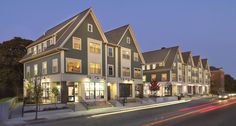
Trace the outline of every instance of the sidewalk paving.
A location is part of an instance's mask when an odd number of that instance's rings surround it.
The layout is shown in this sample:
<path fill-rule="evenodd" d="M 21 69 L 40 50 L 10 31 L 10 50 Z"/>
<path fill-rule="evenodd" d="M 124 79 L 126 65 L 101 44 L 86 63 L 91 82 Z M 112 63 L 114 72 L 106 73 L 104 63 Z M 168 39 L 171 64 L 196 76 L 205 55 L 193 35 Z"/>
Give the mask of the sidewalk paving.
<path fill-rule="evenodd" d="M 113 107 L 94 109 L 82 111 L 78 111 L 74 112 L 73 111 L 69 109 L 53 111 L 39 112 L 38 115 L 39 120 L 34 120 L 35 114 L 36 113 L 26 113 L 23 118 L 16 118 L 10 119 L 4 122 L 7 125 L 22 125 L 38 123 L 50 121 L 54 121 L 59 120 L 72 118 L 85 116 L 89 116 L 94 117 L 92 116 L 97 116 L 101 115 L 102 116 L 107 114 L 107 113 L 111 114 L 115 114 L 128 112 L 141 110 L 153 108 L 161 107 L 178 104 L 188 102 L 191 100 L 181 100 L 177 101 L 167 102 L 162 103 L 158 103 L 154 104 L 144 105 L 133 107 L 126 107 L 128 106 L 120 107 Z"/>

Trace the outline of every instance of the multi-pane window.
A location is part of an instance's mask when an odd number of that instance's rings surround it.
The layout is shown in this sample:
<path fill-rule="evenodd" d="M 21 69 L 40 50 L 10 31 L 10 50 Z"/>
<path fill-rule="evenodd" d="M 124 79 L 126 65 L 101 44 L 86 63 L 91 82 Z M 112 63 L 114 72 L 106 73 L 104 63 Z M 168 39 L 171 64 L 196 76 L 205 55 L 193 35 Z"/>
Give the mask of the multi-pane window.
<path fill-rule="evenodd" d="M 81 50 L 81 39 L 77 37 L 73 37 L 73 49 L 80 50 Z"/>
<path fill-rule="evenodd" d="M 46 61 L 42 63 L 42 73 L 43 75 L 47 74 L 47 62 Z"/>
<path fill-rule="evenodd" d="M 148 65 L 150 64 L 146 65 L 146 69 L 149 70 L 150 70 L 150 65 Z"/>
<path fill-rule="evenodd" d="M 151 81 L 156 81 L 157 79 L 157 75 L 155 74 L 151 74 Z"/>
<path fill-rule="evenodd" d="M 127 59 L 128 61 L 130 58 L 130 52 L 127 50 L 122 50 L 122 55 L 123 59 Z"/>
<path fill-rule="evenodd" d="M 122 67 L 122 72 L 123 76 L 129 77 L 130 75 L 130 68 L 128 67 Z"/>
<path fill-rule="evenodd" d="M 52 62 L 52 73 L 57 73 L 58 71 L 58 59 L 53 59 Z"/>
<path fill-rule="evenodd" d="M 101 74 L 101 65 L 96 63 L 89 63 L 89 68 L 90 74 Z"/>
<path fill-rule="evenodd" d="M 156 69 L 156 64 L 152 64 L 152 69 Z"/>
<path fill-rule="evenodd" d="M 145 70 L 145 65 L 142 65 L 142 70 Z"/>
<path fill-rule="evenodd" d="M 42 43 L 38 44 L 38 53 L 42 52 L 42 44 L 40 44 Z"/>
<path fill-rule="evenodd" d="M 26 76 L 29 77 L 30 75 L 30 66 L 27 66 L 26 69 Z"/>
<path fill-rule="evenodd" d="M 35 64 L 34 67 L 34 75 L 38 75 L 38 64 Z"/>
<path fill-rule="evenodd" d="M 142 79 L 144 83 L 146 80 L 146 75 L 143 75 Z"/>
<path fill-rule="evenodd" d="M 179 81 L 182 81 L 182 75 L 179 75 Z"/>
<path fill-rule="evenodd" d="M 43 42 L 43 46 L 42 51 L 45 51 L 47 47 L 47 42 Z"/>
<path fill-rule="evenodd" d="M 37 46 L 34 46 L 33 49 L 33 55 L 37 54 Z"/>
<path fill-rule="evenodd" d="M 108 55 L 109 57 L 113 57 L 113 47 L 108 47 Z"/>
<path fill-rule="evenodd" d="M 90 42 L 89 45 L 89 49 L 90 53 L 93 53 L 100 54 L 101 50 L 101 47 L 99 43 Z"/>
<path fill-rule="evenodd" d="M 161 80 L 163 81 L 167 81 L 167 75 L 168 74 L 164 73 L 162 74 L 161 75 Z"/>
<path fill-rule="evenodd" d="M 177 80 L 176 75 L 176 73 L 172 73 L 171 75 L 172 81 L 176 81 Z"/>
<path fill-rule="evenodd" d="M 105 92 L 104 87 L 104 83 L 96 83 L 93 82 L 89 83 L 84 83 L 85 91 L 85 98 L 86 100 L 99 99 L 104 99 L 104 94 Z"/>
<path fill-rule="evenodd" d="M 93 25 L 92 24 L 88 24 L 88 30 L 89 32 L 93 32 Z"/>
<path fill-rule="evenodd" d="M 126 40 L 127 43 L 130 44 L 130 37 L 127 37 Z"/>
<path fill-rule="evenodd" d="M 70 58 L 66 58 L 66 64 L 67 68 L 66 66 L 66 72 L 82 73 L 81 72 L 81 60 L 77 59 Z"/>
<path fill-rule="evenodd" d="M 139 68 L 134 68 L 134 78 L 141 78 L 141 69 Z"/>
<path fill-rule="evenodd" d="M 165 64 L 161 62 L 160 64 L 159 62 L 159 67 L 165 66 L 163 65 Z"/>
<path fill-rule="evenodd" d="M 27 54 L 31 54 L 32 52 L 32 48 L 28 48 L 27 50 Z"/>
<path fill-rule="evenodd" d="M 113 76 L 114 74 L 114 66 L 109 64 L 108 67 L 108 74 L 109 76 Z"/>
<path fill-rule="evenodd" d="M 138 53 L 134 52 L 134 61 L 138 62 L 139 60 L 139 58 Z"/>

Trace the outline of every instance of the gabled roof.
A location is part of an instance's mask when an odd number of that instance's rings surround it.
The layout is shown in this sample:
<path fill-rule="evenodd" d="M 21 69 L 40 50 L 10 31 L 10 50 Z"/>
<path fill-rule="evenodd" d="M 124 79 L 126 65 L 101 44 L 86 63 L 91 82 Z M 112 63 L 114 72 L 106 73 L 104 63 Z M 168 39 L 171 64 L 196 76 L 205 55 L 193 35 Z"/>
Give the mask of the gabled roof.
<path fill-rule="evenodd" d="M 63 47 L 66 42 L 69 38 L 86 18 L 90 13 L 101 35 L 104 42 L 107 43 L 107 40 L 103 31 L 92 9 L 93 8 L 89 8 L 85 10 L 69 19 L 50 29 L 43 35 L 40 37 L 34 42 L 28 46 L 26 47 L 28 48 L 38 44 L 52 37 L 57 36 L 56 44 L 52 46 L 47 47 L 47 48 L 44 52 L 44 53 L 51 52 L 49 51 L 53 49 L 55 50 L 59 50 L 64 49 Z M 30 55 L 25 55 L 20 62 L 25 62 L 25 61 L 30 59 L 31 58 L 37 57 L 37 55 L 34 56 Z"/>
<path fill-rule="evenodd" d="M 197 56 L 193 56 L 194 65 L 196 68 L 199 64 L 199 60 L 201 63 L 201 59 L 199 55 Z"/>
<path fill-rule="evenodd" d="M 190 51 L 186 52 L 182 52 L 182 55 L 184 63 L 187 64 L 190 57 L 191 53 Z"/>
<path fill-rule="evenodd" d="M 143 54 L 145 61 L 147 64 L 150 63 L 159 63 L 164 62 L 165 64 L 165 68 L 169 68 L 167 69 L 171 68 L 172 65 L 174 61 L 176 55 L 178 51 L 180 51 L 178 46 L 174 46 L 176 47 L 164 48 L 157 50 L 145 52 Z M 182 61 L 182 57 L 180 53 L 180 55 Z"/>
<path fill-rule="evenodd" d="M 144 65 L 145 63 L 145 61 L 142 54 L 140 47 L 139 48 L 138 44 L 136 40 L 136 36 L 135 38 L 134 33 L 130 25 L 128 24 L 129 25 L 125 25 L 109 31 L 105 33 L 105 35 L 108 41 L 108 43 L 110 43 L 118 46 L 123 38 L 126 32 L 129 31 L 133 40 L 134 40 L 134 44 L 139 54 L 141 60 Z"/>
<path fill-rule="evenodd" d="M 210 69 L 209 68 L 208 59 L 202 59 L 202 64 L 204 69 Z M 208 65 L 208 68 L 207 67 Z"/>
<path fill-rule="evenodd" d="M 105 33 L 105 37 L 106 36 L 109 43 L 118 44 L 122 38 L 122 37 L 127 30 L 127 27 L 128 29 L 129 25 L 124 25 L 124 26 L 111 30 Z"/>

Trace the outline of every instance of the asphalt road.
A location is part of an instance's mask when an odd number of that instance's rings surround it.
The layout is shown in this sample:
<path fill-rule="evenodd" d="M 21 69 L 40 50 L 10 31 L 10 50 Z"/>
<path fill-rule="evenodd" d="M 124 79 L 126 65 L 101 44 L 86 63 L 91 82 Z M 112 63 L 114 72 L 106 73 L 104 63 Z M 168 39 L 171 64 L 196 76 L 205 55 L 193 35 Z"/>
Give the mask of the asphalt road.
<path fill-rule="evenodd" d="M 198 125 L 207 126 L 236 126 L 236 100 L 229 101 L 222 103 L 214 102 L 209 99 L 200 99 L 202 100 L 197 100 L 186 103 L 175 105 L 160 108 L 156 108 L 125 113 L 110 115 L 94 117 L 89 116 L 87 117 L 81 117 L 69 119 L 50 122 L 38 124 L 34 124 L 33 126 L 150 126 L 154 125 L 163 126 L 200 126 Z M 234 104 L 227 105 L 232 102 Z"/>

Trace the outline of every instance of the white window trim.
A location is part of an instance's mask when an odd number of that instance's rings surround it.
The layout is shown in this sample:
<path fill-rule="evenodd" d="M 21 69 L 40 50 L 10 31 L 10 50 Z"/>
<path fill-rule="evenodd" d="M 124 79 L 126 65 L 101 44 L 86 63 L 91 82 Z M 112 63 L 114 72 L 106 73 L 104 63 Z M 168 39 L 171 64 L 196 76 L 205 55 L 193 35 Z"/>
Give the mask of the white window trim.
<path fill-rule="evenodd" d="M 43 62 L 42 63 L 42 74 L 45 75 L 48 73 L 47 68 L 47 61 L 45 61 Z M 43 73 L 43 66 L 45 62 L 46 65 L 46 73 Z"/>
<path fill-rule="evenodd" d="M 52 59 L 52 73 L 58 73 L 59 71 L 59 65 L 58 58 L 54 58 L 56 59 Z M 53 71 L 53 61 L 56 60 L 57 62 L 57 71 Z"/>
<path fill-rule="evenodd" d="M 28 72 L 30 76 L 30 66 L 27 66 L 26 69 L 26 76 L 28 76 Z"/>
<path fill-rule="evenodd" d="M 157 65 L 156 64 L 152 64 L 152 69 L 156 69 Z M 154 68 L 154 66 L 155 66 L 155 67 Z"/>
<path fill-rule="evenodd" d="M 130 37 L 127 37 L 126 39 L 126 43 L 130 44 L 131 42 Z"/>
<path fill-rule="evenodd" d="M 102 64 L 100 63 L 91 62 L 87 65 L 89 66 L 89 70 L 88 73 L 92 75 L 102 75 Z M 100 66 L 100 71 L 101 69 L 100 74 L 95 73 L 91 73 L 90 70 L 90 64 L 96 64 L 94 65 L 99 64 Z"/>
<path fill-rule="evenodd" d="M 42 51 L 45 51 L 47 48 L 47 42 L 43 42 L 42 45 Z M 44 49 L 44 47 L 45 47 L 45 48 Z"/>
<path fill-rule="evenodd" d="M 39 73 L 38 66 L 38 64 L 34 64 L 34 74 L 36 77 Z M 35 69 L 37 66 L 37 73 L 35 73 Z"/>
<path fill-rule="evenodd" d="M 81 40 L 82 42 L 81 38 L 77 37 L 73 37 L 72 42 L 73 49 L 78 50 L 83 50 L 81 49 L 82 45 L 82 44 Z M 76 41 L 76 39 L 78 43 L 79 41 L 80 47 L 79 49 L 75 48 L 74 44 Z"/>
<path fill-rule="evenodd" d="M 66 72 L 71 73 L 82 73 L 82 60 L 81 59 L 71 58 L 66 58 Z M 80 72 L 71 72 L 67 70 L 67 64 L 68 60 L 70 60 L 79 61 L 81 66 L 80 68 Z"/>
<path fill-rule="evenodd" d="M 143 77 L 142 76 L 142 70 L 143 69 L 139 68 L 134 68 L 133 74 L 134 74 L 133 77 L 134 75 L 134 78 L 139 78 L 139 77 L 135 77 L 135 73 L 135 70 L 137 70 L 135 69 L 140 70 L 140 77 Z"/>
<path fill-rule="evenodd" d="M 88 24 L 87 30 L 89 31 L 87 32 L 93 32 L 93 25 L 92 24 Z M 90 28 L 91 26 L 91 31 L 89 30 Z"/>
<path fill-rule="evenodd" d="M 139 61 L 139 56 L 137 52 L 134 52 L 133 55 L 134 56 L 133 59 L 136 63 L 137 62 Z M 137 60 L 134 59 L 138 58 L 137 59 Z"/>
<path fill-rule="evenodd" d="M 147 64 L 146 66 L 146 70 L 150 70 L 150 64 Z"/>
<path fill-rule="evenodd" d="M 114 57 L 114 48 L 109 46 L 108 47 L 108 56 L 110 57 Z M 112 56 L 109 55 L 109 49 L 112 49 Z"/>
<path fill-rule="evenodd" d="M 108 72 L 108 76 L 114 76 L 114 65 L 110 64 L 108 64 L 108 70 L 107 68 Z M 112 75 L 109 75 L 109 69 L 110 65 L 112 68 Z"/>

